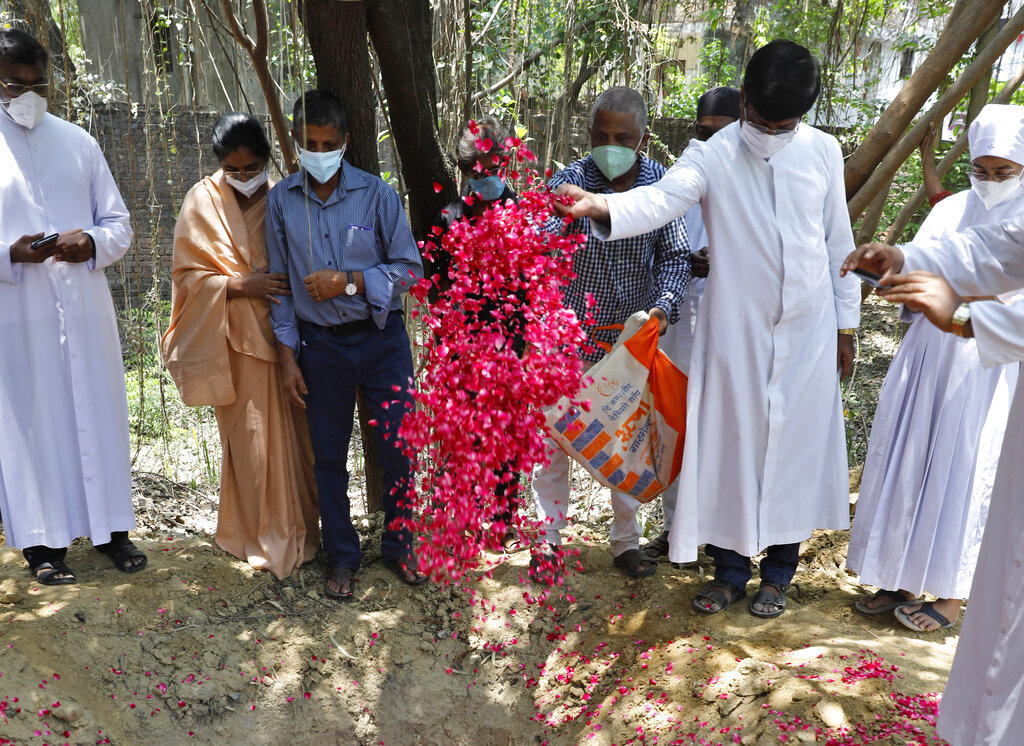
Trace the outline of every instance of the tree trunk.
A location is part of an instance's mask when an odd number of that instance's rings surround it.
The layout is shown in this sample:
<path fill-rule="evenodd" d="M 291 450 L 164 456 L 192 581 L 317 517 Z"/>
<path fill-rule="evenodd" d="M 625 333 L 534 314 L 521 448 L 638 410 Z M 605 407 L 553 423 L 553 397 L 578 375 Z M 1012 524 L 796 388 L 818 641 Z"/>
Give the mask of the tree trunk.
<path fill-rule="evenodd" d="M 882 217 L 891 188 L 894 179 L 890 178 L 887 184 L 879 191 L 866 210 L 855 238 L 855 243 L 858 245 L 872 241 Z"/>
<path fill-rule="evenodd" d="M 990 85 L 992 78 L 992 69 L 990 66 L 982 75 L 971 89 L 966 119 L 965 129 L 977 116 L 980 111 L 988 102 Z M 976 47 L 976 54 L 991 42 L 999 32 L 999 24 L 997 20 L 979 37 Z"/>
<path fill-rule="evenodd" d="M 303 24 L 315 62 L 318 88 L 329 91 L 340 97 L 346 106 L 350 140 L 344 159 L 354 166 L 373 175 L 380 175 L 377 141 L 377 113 L 372 83 L 367 31 L 368 1 L 305 0 Z"/>
<path fill-rule="evenodd" d="M 887 231 L 883 239 L 885 243 L 892 244 L 897 240 L 913 216 L 924 203 L 926 195 L 922 185 L 907 202 L 896 219 Z M 967 149 L 968 145 L 968 134 L 965 129 L 957 139 L 952 147 L 937 165 L 937 172 L 940 178 L 946 174 L 952 166 Z M 1006 104 L 1010 102 L 1013 94 L 1024 82 L 1024 66 L 1013 78 L 1009 80 L 991 102 L 995 104 Z"/>
<path fill-rule="evenodd" d="M 885 155 L 880 165 L 873 171 L 853 197 L 849 199 L 848 207 L 852 219 L 856 218 L 880 189 L 896 172 L 900 166 L 919 144 L 930 124 L 941 120 L 963 97 L 973 85 L 1024 29 L 1024 6 L 1009 19 L 989 45 L 978 52 L 977 56 L 954 83 L 939 99 L 936 103 Z"/>
<path fill-rule="evenodd" d="M 931 53 L 903 87 L 861 144 L 848 160 L 845 169 L 847 198 L 852 199 L 865 184 L 878 164 L 905 130 L 921 107 L 936 89 L 954 65 L 986 28 L 998 19 L 1004 4 L 1003 0 L 959 0 L 950 16 L 958 22 L 948 22 Z M 960 6 L 971 5 L 969 14 Z M 870 201 L 872 194 L 864 202 Z"/>
<path fill-rule="evenodd" d="M 429 0 L 375 0 L 369 8 L 368 19 L 369 30 L 378 58 L 389 111 L 389 116 L 401 161 L 401 168 L 409 193 L 409 205 L 413 234 L 419 241 L 424 238 L 440 210 L 458 196 L 452 167 L 444 155 L 438 137 L 435 77 L 431 43 L 431 12 Z M 435 182 L 441 185 L 441 191 L 435 190 Z"/>

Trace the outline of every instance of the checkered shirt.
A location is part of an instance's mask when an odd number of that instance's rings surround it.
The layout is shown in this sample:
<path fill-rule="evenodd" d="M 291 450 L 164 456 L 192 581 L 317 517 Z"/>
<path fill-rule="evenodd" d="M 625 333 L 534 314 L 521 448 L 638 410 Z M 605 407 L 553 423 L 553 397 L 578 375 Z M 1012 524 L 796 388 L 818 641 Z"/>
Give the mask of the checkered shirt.
<path fill-rule="evenodd" d="M 565 232 L 586 234 L 588 242 L 573 256 L 576 276 L 564 292 L 564 301 L 582 320 L 586 313 L 586 294 L 592 294 L 597 304 L 594 310 L 595 327 L 622 325 L 633 313 L 658 307 L 665 311 L 671 324 L 679 319 L 679 305 L 686 294 L 690 277 L 689 247 L 684 220 L 676 219 L 656 231 L 629 238 L 605 242 L 592 234 L 589 218 L 583 218 L 572 223 Z M 613 194 L 608 182 L 591 156 L 587 155 L 558 172 L 548 183 L 552 189 L 562 184 L 575 184 L 590 192 L 602 194 Z M 645 186 L 658 182 L 667 171 L 666 167 L 642 155 L 639 174 L 634 186 Z M 614 344 L 618 330 L 602 330 L 589 327 L 587 331 L 589 340 Z M 563 221 L 553 217 L 545 227 L 549 232 L 563 232 Z M 595 362 L 603 357 L 604 351 L 599 348 L 582 356 L 586 361 Z"/>

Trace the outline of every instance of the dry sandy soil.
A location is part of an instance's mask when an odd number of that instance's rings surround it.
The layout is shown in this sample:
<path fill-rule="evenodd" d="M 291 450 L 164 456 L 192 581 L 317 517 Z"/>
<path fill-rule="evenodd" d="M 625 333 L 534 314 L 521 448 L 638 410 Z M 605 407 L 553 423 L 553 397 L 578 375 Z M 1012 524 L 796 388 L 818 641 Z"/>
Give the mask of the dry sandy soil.
<path fill-rule="evenodd" d="M 379 563 L 380 516 L 360 519 L 367 552 L 354 604 L 339 604 L 322 597 L 323 567 L 316 562 L 282 583 L 222 553 L 207 534 L 172 529 L 182 520 L 171 503 L 139 511 L 165 517 L 167 525 L 144 528 L 137 543 L 149 553 L 149 569 L 136 575 L 122 575 L 86 544 L 72 546 L 68 560 L 81 581 L 75 586 L 46 587 L 31 580 L 18 551 L 0 549 L 0 743 L 157 744 L 248 742 L 258 744 L 612 744 L 937 743 L 931 720 L 952 659 L 959 628 L 928 635 L 910 633 L 889 617 L 862 617 L 850 607 L 862 589 L 843 567 L 847 534 L 823 532 L 804 545 L 804 558 L 787 613 L 777 620 L 757 621 L 742 603 L 712 618 L 698 613 L 689 604 L 709 567 L 678 568 L 664 562 L 652 578 L 630 581 L 612 566 L 600 510 L 574 526 L 583 572 L 570 573 L 571 594 L 544 608 L 523 601 L 527 553 L 489 556 L 493 576 L 476 579 L 474 606 L 464 590 L 431 586 L 411 590 Z"/>
<path fill-rule="evenodd" d="M 676 568 L 665 562 L 651 579 L 629 580 L 613 567 L 607 545 L 608 501 L 579 482 L 574 545 L 584 572 L 571 572 L 565 594 L 545 608 L 524 601 L 527 553 L 489 556 L 491 577 L 480 577 L 466 590 L 433 586 L 408 589 L 379 563 L 380 516 L 359 520 L 366 550 L 355 603 L 339 604 L 323 598 L 324 567 L 316 562 L 282 583 L 226 555 L 213 544 L 216 503 L 187 487 L 141 472 L 136 474 L 137 543 L 149 553 L 149 568 L 137 575 L 123 575 L 87 544 L 72 546 L 67 559 L 81 580 L 76 586 L 46 587 L 31 580 L 19 551 L 0 548 L 0 744 L 180 744 L 193 743 L 423 745 L 617 744 L 942 743 L 932 735 L 937 692 L 943 690 L 960 628 L 929 634 L 913 634 L 888 616 L 864 617 L 851 608 L 863 590 L 845 570 L 846 532 L 822 532 L 806 543 L 789 610 L 777 620 L 756 620 L 743 602 L 713 617 L 699 614 L 690 603 L 710 567 Z M 862 461 L 877 390 L 896 345 L 893 309 L 869 298 L 857 373 L 845 392 L 853 464 Z M 658 532 L 657 506 L 644 509 L 649 535 Z"/>

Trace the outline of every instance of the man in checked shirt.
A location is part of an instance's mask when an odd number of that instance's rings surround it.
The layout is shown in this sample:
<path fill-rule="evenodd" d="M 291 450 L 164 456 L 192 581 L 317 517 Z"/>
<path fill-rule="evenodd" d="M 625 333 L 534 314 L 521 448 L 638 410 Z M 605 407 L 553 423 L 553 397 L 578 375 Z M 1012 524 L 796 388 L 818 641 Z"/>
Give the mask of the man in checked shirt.
<path fill-rule="evenodd" d="M 385 565 L 407 584 L 418 585 L 428 578 L 417 570 L 408 529 L 392 527 L 394 520 L 407 514 L 402 504 L 413 468 L 397 443 L 398 428 L 411 398 L 408 391 L 413 373 L 410 345 L 403 321 L 401 297 L 422 274 L 421 259 L 398 194 L 383 181 L 346 163 L 343 158 L 349 139 L 344 105 L 328 91 L 307 91 L 294 105 L 292 134 L 298 146 L 302 170 L 281 180 L 267 196 L 266 240 L 271 273 L 288 273 L 291 293 L 271 306 L 272 325 L 278 344 L 284 392 L 295 405 L 306 410 L 314 453 L 324 549 L 330 562 L 325 595 L 338 600 L 351 600 L 360 559 L 360 542 L 349 513 L 347 458 L 357 387 L 362 389 L 376 421 L 386 520 L 381 549 Z"/>
<path fill-rule="evenodd" d="M 587 312 L 587 295 L 592 294 L 596 302 L 594 327 L 621 325 L 633 314 L 642 310 L 659 319 L 662 334 L 679 316 L 678 307 L 686 293 L 690 276 L 689 248 L 683 219 L 677 219 L 650 233 L 618 241 L 604 242 L 592 234 L 589 218 L 581 218 L 565 228 L 561 219 L 553 219 L 546 228 L 551 231 L 586 234 L 587 244 L 574 255 L 575 277 L 565 291 L 564 302 L 583 320 Z M 639 93 L 627 87 L 613 87 L 602 93 L 594 103 L 590 129 L 592 153 L 566 167 L 548 182 L 551 189 L 570 183 L 592 192 L 605 193 L 622 192 L 659 181 L 667 169 L 639 152 L 649 140 L 646 103 Z M 551 441 L 551 465 L 534 469 L 532 491 L 541 525 L 540 540 L 546 543 L 544 554 L 557 564 L 561 545 L 560 529 L 566 527 L 569 498 L 569 457 Z M 646 558 L 639 550 L 640 527 L 636 519 L 637 501 L 623 492 L 612 490 L 613 521 L 609 537 L 615 565 L 631 577 L 646 577 L 656 572 L 656 561 Z M 588 328 L 589 341 L 614 344 L 618 331 Z M 604 351 L 595 345 L 594 351 L 581 354 L 587 369 L 603 357 Z M 543 563 L 533 562 L 534 575 Z"/>

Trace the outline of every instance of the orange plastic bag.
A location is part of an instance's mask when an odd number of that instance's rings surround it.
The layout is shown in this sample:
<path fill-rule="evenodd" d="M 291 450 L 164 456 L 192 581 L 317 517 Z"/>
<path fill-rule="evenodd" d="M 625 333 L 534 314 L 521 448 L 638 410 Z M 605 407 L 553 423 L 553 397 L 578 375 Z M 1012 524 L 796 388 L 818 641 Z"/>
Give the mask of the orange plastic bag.
<path fill-rule="evenodd" d="M 666 489 L 680 472 L 685 432 L 687 378 L 658 347 L 658 321 L 641 312 L 630 317 L 611 351 L 584 375 L 584 386 L 575 399 L 582 404 L 589 401 L 589 412 L 565 398 L 546 411 L 549 434 L 570 456 L 581 464 L 600 484 L 625 492 L 641 502 L 648 502 Z"/>

